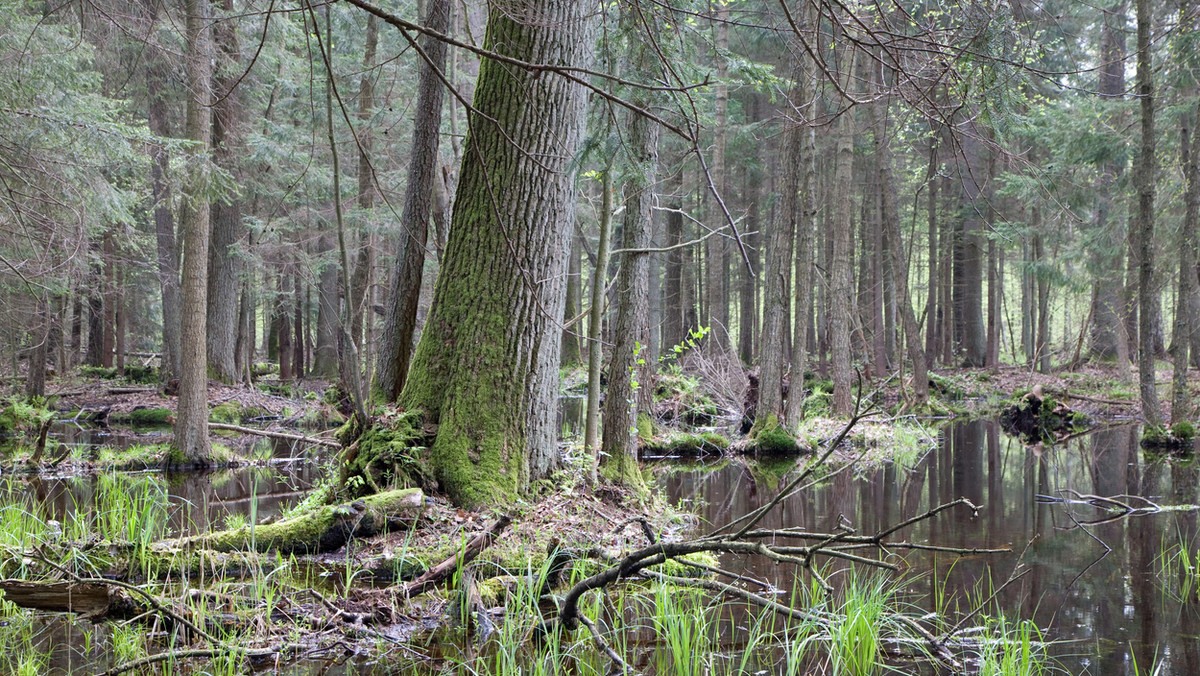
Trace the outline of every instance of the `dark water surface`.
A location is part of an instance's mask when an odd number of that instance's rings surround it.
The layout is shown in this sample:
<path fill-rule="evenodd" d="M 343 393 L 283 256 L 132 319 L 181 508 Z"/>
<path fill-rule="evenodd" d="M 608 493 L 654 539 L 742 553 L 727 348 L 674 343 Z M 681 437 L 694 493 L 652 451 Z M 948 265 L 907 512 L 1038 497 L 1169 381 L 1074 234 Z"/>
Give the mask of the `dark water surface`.
<path fill-rule="evenodd" d="M 931 610 L 935 592 L 956 595 L 964 609 L 971 599 L 984 599 L 1007 579 L 1019 560 L 1029 568 L 1025 575 L 998 593 L 998 604 L 1010 618 L 1033 618 L 1055 644 L 1051 650 L 1067 673 L 1101 676 L 1147 674 L 1159 663 L 1159 676 L 1200 676 L 1200 602 L 1177 602 L 1178 581 L 1162 578 L 1160 555 L 1183 540 L 1195 551 L 1199 542 L 1197 512 L 1159 513 L 1080 528 L 1077 524 L 1105 516 L 1091 506 L 1039 503 L 1034 497 L 1071 489 L 1083 494 L 1144 496 L 1162 505 L 1196 504 L 1200 472 L 1196 463 L 1148 458 L 1138 447 L 1139 429 L 1132 425 L 1099 430 L 1057 446 L 1030 448 L 1002 433 L 994 422 L 980 421 L 950 425 L 941 432 L 939 445 L 905 467 L 893 465 L 871 471 L 845 472 L 781 505 L 761 527 L 803 526 L 831 533 L 843 517 L 861 534 L 871 534 L 963 496 L 981 507 L 977 516 L 958 508 L 895 534 L 893 538 L 965 548 L 1011 547 L 1014 553 L 964 556 L 927 552 L 905 553 L 907 589 L 918 605 Z M 720 524 L 758 507 L 773 496 L 775 475 L 759 466 L 730 463 L 706 468 L 663 468 L 663 482 L 673 500 L 696 509 L 711 524 Z M 728 556 L 721 562 L 726 568 L 773 580 L 780 588 L 791 588 L 790 571 L 763 559 Z"/>

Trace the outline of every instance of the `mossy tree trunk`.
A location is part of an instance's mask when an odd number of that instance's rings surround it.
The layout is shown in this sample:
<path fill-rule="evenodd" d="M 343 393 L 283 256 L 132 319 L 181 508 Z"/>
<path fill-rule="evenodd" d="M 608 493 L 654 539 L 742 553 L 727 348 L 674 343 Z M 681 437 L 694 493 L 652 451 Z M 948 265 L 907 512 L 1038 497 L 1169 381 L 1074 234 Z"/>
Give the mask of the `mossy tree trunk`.
<path fill-rule="evenodd" d="M 624 210 L 622 226 L 622 259 L 617 283 L 618 305 L 613 348 L 603 420 L 604 428 L 600 469 L 607 478 L 621 484 L 639 486 L 643 483 L 637 467 L 638 413 L 639 389 L 649 386 L 650 369 L 646 368 L 649 352 L 649 254 L 645 252 L 651 241 L 651 225 L 657 158 L 658 125 L 630 111 L 626 139 L 627 157 L 623 184 Z M 641 107 L 649 104 L 645 99 L 635 102 Z M 637 58 L 644 65 L 648 54 Z M 648 52 L 650 47 L 642 46 L 640 51 Z"/>
<path fill-rule="evenodd" d="M 427 454 L 442 489 L 459 505 L 503 504 L 512 501 L 531 481 L 545 476 L 557 466 L 556 407 L 568 231 L 574 219 L 574 156 L 581 140 L 585 98 L 583 86 L 551 73 L 529 72 L 485 59 L 478 80 L 448 242 L 431 310 L 398 403 L 409 410 L 423 409 L 429 422 L 438 424 L 436 437 Z M 576 0 L 524 0 L 489 14 L 486 47 L 527 62 L 583 66 L 589 53 L 585 4 Z"/>

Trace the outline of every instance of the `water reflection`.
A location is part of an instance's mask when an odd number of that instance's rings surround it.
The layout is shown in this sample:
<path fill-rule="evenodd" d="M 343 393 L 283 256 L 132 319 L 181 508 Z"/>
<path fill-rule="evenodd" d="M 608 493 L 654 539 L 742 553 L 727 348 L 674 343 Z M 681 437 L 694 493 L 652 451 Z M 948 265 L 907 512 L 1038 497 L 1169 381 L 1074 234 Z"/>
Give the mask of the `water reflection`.
<path fill-rule="evenodd" d="M 1093 507 L 1036 502 L 1035 495 L 1054 495 L 1067 488 L 1086 494 L 1143 496 L 1164 505 L 1197 503 L 1200 471 L 1195 464 L 1143 458 L 1137 446 L 1138 431 L 1134 426 L 1110 427 L 1054 447 L 1028 447 L 1001 433 L 994 422 L 977 421 L 944 428 L 939 446 L 907 468 L 891 466 L 864 472 L 843 471 L 818 487 L 788 500 L 762 523 L 764 527 L 802 526 L 831 532 L 843 518 L 861 533 L 872 533 L 963 496 L 981 507 L 978 515 L 958 509 L 897 532 L 893 537 L 967 548 L 1012 547 L 1012 554 L 959 556 L 933 552 L 910 552 L 904 556 L 916 601 L 931 609 L 936 588 L 957 594 L 959 599 L 984 598 L 1008 578 L 1023 551 L 1026 574 L 999 592 L 998 601 L 1008 614 L 1032 618 L 1049 631 L 1047 638 L 1064 642 L 1054 648 L 1070 674 L 1134 674 L 1133 659 L 1143 674 L 1158 660 L 1162 676 L 1200 674 L 1200 603 L 1177 603 L 1165 590 L 1175 583 L 1155 575 L 1161 552 L 1182 540 L 1195 544 L 1198 533 L 1196 512 L 1168 513 L 1124 519 L 1084 528 L 1077 524 L 1102 517 Z M 734 463 L 697 470 L 664 472 L 663 480 L 672 499 L 694 505 L 711 524 L 719 524 L 756 508 L 771 497 L 778 473 Z M 757 558 L 728 557 L 722 563 L 730 569 L 774 580 L 781 588 L 791 588 L 790 572 Z"/>

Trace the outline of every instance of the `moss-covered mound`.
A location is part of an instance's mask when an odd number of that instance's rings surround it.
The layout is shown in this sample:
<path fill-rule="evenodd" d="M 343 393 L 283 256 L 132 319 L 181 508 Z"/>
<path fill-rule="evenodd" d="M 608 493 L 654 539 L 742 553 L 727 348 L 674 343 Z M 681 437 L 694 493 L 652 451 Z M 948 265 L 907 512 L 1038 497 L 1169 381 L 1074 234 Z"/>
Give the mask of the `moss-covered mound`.
<path fill-rule="evenodd" d="M 1165 452 L 1180 455 L 1189 455 L 1193 453 L 1196 433 L 1194 426 L 1188 422 L 1184 421 L 1173 424 L 1168 430 L 1161 427 L 1147 427 L 1143 430 L 1143 434 L 1140 445 L 1149 451 Z"/>
<path fill-rule="evenodd" d="M 688 433 L 676 431 L 671 431 L 646 439 L 640 439 L 639 455 L 643 460 L 654 459 L 707 457 L 723 455 L 730 446 L 730 440 L 715 432 Z"/>
<path fill-rule="evenodd" d="M 346 447 L 342 456 L 340 482 L 342 492 L 348 497 L 380 492 L 391 486 L 408 487 L 412 486 L 427 487 L 432 485 L 432 474 L 422 456 L 431 438 L 429 431 L 422 427 L 423 420 L 419 412 L 404 412 L 393 418 L 380 420 L 359 434 L 353 419 L 339 430 L 338 438 Z"/>
<path fill-rule="evenodd" d="M 1089 422 L 1086 416 L 1073 410 L 1069 406 L 1041 393 L 1040 388 L 1034 390 L 1024 395 L 1001 411 L 1000 422 L 1005 431 L 1022 438 L 1031 443 L 1042 442 L 1053 442 L 1087 427 Z"/>

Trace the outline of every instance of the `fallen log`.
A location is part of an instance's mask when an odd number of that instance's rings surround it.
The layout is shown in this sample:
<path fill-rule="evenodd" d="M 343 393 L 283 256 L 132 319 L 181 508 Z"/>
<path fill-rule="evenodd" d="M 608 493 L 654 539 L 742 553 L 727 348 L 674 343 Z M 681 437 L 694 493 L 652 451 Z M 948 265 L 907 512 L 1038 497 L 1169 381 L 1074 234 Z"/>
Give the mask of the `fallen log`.
<path fill-rule="evenodd" d="M 159 388 L 157 387 L 112 387 L 107 389 L 107 394 L 112 395 L 135 394 L 157 392 Z"/>
<path fill-rule="evenodd" d="M 476 535 L 470 540 L 461 552 L 457 552 L 433 567 L 404 587 L 404 595 L 410 598 L 424 593 L 444 582 L 454 571 L 470 562 L 494 542 L 495 538 L 511 523 L 511 517 L 504 515 L 497 519 L 487 530 Z"/>
<path fill-rule="evenodd" d="M 341 444 L 335 440 L 318 437 L 312 437 L 282 432 L 258 429 L 229 424 L 209 422 L 209 429 L 216 430 L 232 431 L 241 433 L 285 440 L 309 443 L 332 447 L 341 448 Z"/>
<path fill-rule="evenodd" d="M 393 490 L 365 497 L 348 504 L 323 506 L 271 524 L 260 524 L 183 539 L 172 544 L 213 550 L 219 552 L 254 550 L 259 552 L 278 551 L 283 554 L 314 554 L 335 551 L 343 546 L 352 538 L 361 538 L 410 527 L 423 512 L 425 504 L 424 495 L 419 488 Z"/>
<path fill-rule="evenodd" d="M 36 582 L 6 579 L 0 581 L 0 591 L 3 591 L 4 599 L 22 608 L 55 612 L 69 612 L 92 616 L 102 615 L 106 613 L 111 601 L 111 588 L 105 585 L 87 584 L 63 581 L 49 582 Z"/>

